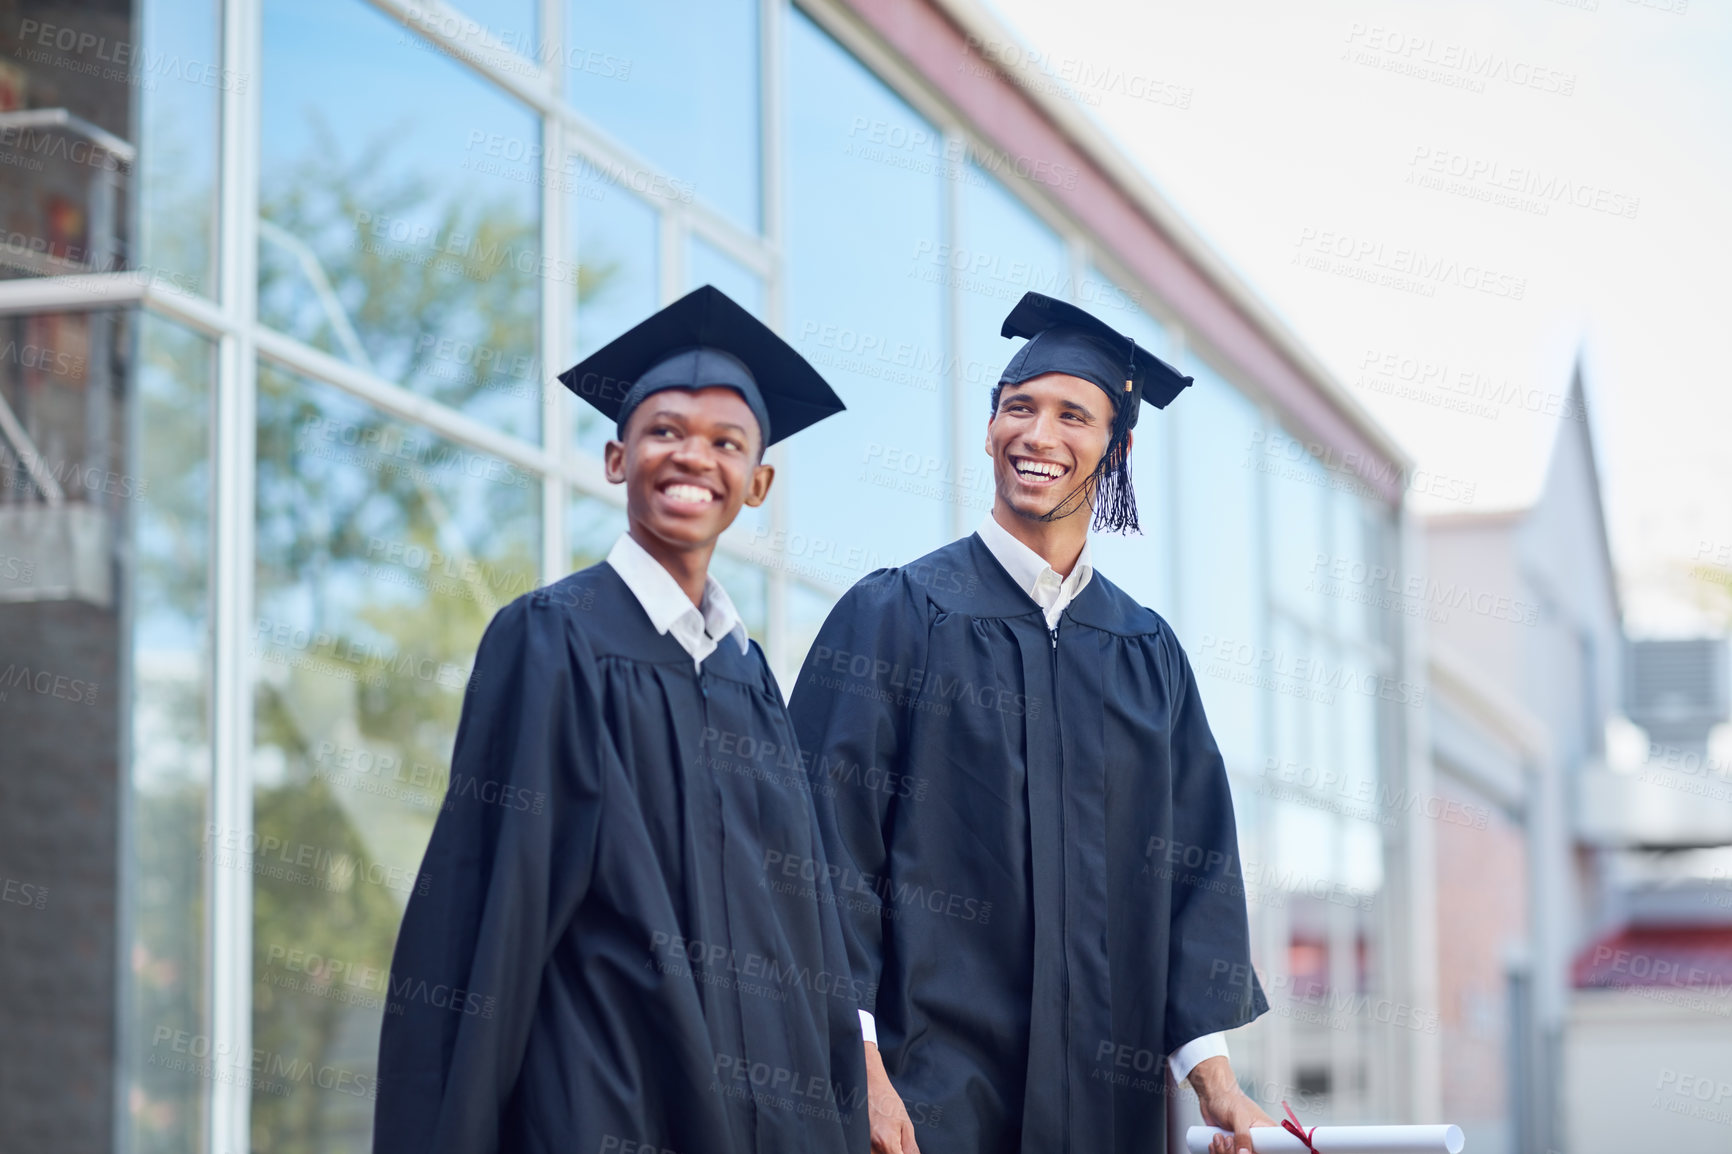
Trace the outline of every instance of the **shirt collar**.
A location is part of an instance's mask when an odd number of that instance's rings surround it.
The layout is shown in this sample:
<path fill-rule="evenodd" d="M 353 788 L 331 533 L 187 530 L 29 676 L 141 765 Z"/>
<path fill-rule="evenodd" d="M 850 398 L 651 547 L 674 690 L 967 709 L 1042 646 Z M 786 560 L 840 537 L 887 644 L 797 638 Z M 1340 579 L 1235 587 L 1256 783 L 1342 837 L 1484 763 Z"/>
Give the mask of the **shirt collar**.
<path fill-rule="evenodd" d="M 732 636 L 743 654 L 749 650 L 748 631 L 729 595 L 712 575 L 707 574 L 701 605 L 695 606 L 671 574 L 627 532 L 621 535 L 605 558 L 639 601 L 657 632 L 666 635 L 675 623 L 688 614 L 701 618 L 704 633 L 716 640 Z"/>
<path fill-rule="evenodd" d="M 1009 532 L 988 511 L 977 532 L 994 556 L 1023 591 L 1038 601 L 1036 590 L 1042 583 L 1043 576 L 1047 583 L 1065 588 L 1073 599 L 1088 584 L 1093 572 L 1091 545 L 1087 538 L 1075 566 L 1067 577 L 1061 578 L 1042 556 Z"/>

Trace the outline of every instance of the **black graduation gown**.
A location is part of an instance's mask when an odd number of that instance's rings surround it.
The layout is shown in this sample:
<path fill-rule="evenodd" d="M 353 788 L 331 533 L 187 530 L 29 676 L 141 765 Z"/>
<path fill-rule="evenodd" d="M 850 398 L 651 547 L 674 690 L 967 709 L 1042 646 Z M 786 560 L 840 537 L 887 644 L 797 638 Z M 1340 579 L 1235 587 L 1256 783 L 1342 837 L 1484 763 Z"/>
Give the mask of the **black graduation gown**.
<path fill-rule="evenodd" d="M 867 994 L 850 976 L 842 931 L 827 885 L 771 886 L 764 862 L 825 857 L 782 698 L 755 643 L 746 655 L 728 638 L 696 670 L 674 638 L 657 633 L 625 582 L 605 562 L 517 600 L 497 614 L 482 640 L 456 738 L 450 784 L 398 938 L 382 1035 L 374 1137 L 379 1154 L 518 1152 L 684 1154 L 863 1154 L 867 1147 L 864 1059 L 857 1013 Z"/>
<path fill-rule="evenodd" d="M 923 1154 L 1162 1152 L 1165 1148 L 1164 1059 L 1171 1050 L 1202 1035 L 1243 1025 L 1268 1008 L 1249 964 L 1247 916 L 1228 780 L 1187 659 L 1167 623 L 1096 573 L 1049 636 L 1042 612 L 973 534 L 902 568 L 877 571 L 854 586 L 833 610 L 807 658 L 791 699 L 791 713 L 815 781 L 840 787 L 815 790 L 851 955 L 861 977 L 876 989 L 874 1012 L 885 1065 L 912 1114 Z"/>

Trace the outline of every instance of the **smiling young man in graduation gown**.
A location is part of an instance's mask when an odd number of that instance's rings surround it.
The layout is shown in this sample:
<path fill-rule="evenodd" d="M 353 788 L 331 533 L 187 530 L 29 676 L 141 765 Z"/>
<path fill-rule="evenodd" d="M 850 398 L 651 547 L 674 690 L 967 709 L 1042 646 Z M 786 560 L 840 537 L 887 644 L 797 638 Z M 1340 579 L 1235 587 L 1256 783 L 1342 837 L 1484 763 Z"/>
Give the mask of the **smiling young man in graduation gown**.
<path fill-rule="evenodd" d="M 780 691 L 731 601 L 707 570 L 717 539 L 745 504 L 761 505 L 772 480 L 762 449 L 843 407 L 801 356 L 724 295 L 707 285 L 647 320 L 563 375 L 565 385 L 617 421 L 618 439 L 605 449 L 608 480 L 625 485 L 629 525 L 604 562 L 519 599 L 498 613 L 482 639 L 457 735 L 449 789 L 399 935 L 381 1044 L 374 1149 L 382 1154 L 553 1152 L 560 1154 L 862 1154 L 868 1144 L 860 1009 L 866 991 L 850 978 L 842 930 L 827 886 L 769 888 L 762 880 L 766 855 L 825 856 Z"/>
<path fill-rule="evenodd" d="M 875 1152 L 937 1154 L 1124 1154 L 1165 1150 L 1164 1058 L 1197 1089 L 1204 1115 L 1249 1150 L 1248 1126 L 1274 1124 L 1236 1085 L 1219 1032 L 1246 1024 L 1268 1007 L 1249 965 L 1247 916 L 1228 781 L 1189 661 L 1169 625 L 1092 569 L 1088 525 L 1117 531 L 1136 528 L 1128 465 L 1131 431 L 1143 400 L 1162 408 L 1191 381 L 1080 309 L 1030 292 L 1005 321 L 1003 336 L 1027 337 L 994 389 L 986 443 L 995 468 L 996 502 L 978 532 L 900 568 L 878 571 L 856 584 L 833 610 L 806 659 L 790 707 L 815 780 L 852 781 L 873 773 L 911 788 L 819 791 L 832 880 L 858 976 L 876 995 L 864 1012 Z"/>

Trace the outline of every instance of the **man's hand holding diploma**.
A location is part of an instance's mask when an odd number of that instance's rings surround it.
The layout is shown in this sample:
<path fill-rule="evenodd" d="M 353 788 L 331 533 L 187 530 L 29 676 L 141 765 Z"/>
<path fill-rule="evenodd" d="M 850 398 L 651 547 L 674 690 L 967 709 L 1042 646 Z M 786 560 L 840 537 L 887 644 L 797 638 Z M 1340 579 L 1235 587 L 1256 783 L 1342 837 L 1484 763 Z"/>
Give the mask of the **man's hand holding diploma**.
<path fill-rule="evenodd" d="M 1212 1057 L 1204 1060 L 1191 1070 L 1187 1078 L 1198 1095 L 1200 1111 L 1205 1122 L 1233 1133 L 1217 1135 L 1210 1143 L 1210 1154 L 1252 1154 L 1250 1129 L 1255 1126 L 1275 1127 L 1277 1123 L 1244 1093 L 1234 1076 L 1228 1058 Z"/>

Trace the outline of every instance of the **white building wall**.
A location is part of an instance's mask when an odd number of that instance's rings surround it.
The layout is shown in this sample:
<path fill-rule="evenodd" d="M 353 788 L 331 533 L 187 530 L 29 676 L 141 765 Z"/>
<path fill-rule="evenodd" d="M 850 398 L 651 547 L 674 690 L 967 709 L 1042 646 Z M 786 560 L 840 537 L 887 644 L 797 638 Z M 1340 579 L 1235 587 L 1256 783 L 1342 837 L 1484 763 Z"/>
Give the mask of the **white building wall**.
<path fill-rule="evenodd" d="M 1732 1150 L 1732 997 L 1709 998 L 1681 988 L 1577 992 L 1572 1004 L 1565 1060 L 1566 1148 L 1570 1154 L 1623 1154 L 1665 1151 L 1699 1154 Z"/>

